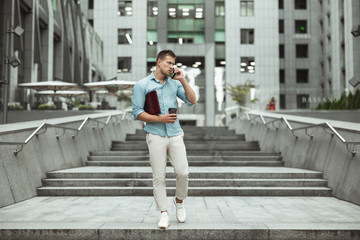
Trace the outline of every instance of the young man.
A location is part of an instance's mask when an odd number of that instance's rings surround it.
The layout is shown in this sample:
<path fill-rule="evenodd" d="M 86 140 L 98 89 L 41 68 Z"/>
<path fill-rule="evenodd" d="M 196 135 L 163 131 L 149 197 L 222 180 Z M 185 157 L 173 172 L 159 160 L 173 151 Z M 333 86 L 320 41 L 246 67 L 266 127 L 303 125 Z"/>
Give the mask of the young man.
<path fill-rule="evenodd" d="M 161 229 L 166 229 L 170 223 L 168 212 L 166 188 L 165 184 L 166 166 L 167 156 L 175 170 L 176 178 L 176 195 L 173 201 L 176 207 L 176 216 L 179 222 L 185 222 L 186 218 L 186 214 L 183 201 L 187 197 L 188 185 L 188 163 L 186 153 L 186 149 L 183 140 L 184 134 L 176 114 L 169 114 L 168 109 L 177 107 L 177 96 L 190 106 L 196 103 L 196 95 L 179 69 L 173 71 L 177 74 L 172 78 L 169 77 L 173 69 L 175 62 L 176 55 L 170 50 L 163 50 L 158 53 L 156 63 L 156 70 L 145 78 L 137 82 L 133 89 L 133 110 L 134 120 L 140 120 L 146 122 L 145 131 L 147 132 L 146 139 L 149 151 L 150 163 L 153 174 L 153 191 L 157 210 L 161 212 L 160 219 L 158 225 Z M 158 115 L 151 115 L 144 110 L 145 100 L 146 94 L 156 89 L 161 113 Z"/>

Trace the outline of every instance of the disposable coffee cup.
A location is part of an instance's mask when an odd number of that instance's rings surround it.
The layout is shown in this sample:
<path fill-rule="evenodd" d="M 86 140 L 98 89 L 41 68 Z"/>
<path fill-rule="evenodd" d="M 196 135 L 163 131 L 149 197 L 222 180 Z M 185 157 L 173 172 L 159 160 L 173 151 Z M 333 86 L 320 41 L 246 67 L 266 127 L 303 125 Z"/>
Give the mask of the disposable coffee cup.
<path fill-rule="evenodd" d="M 168 110 L 169 114 L 176 114 L 177 112 L 177 108 L 169 108 Z"/>

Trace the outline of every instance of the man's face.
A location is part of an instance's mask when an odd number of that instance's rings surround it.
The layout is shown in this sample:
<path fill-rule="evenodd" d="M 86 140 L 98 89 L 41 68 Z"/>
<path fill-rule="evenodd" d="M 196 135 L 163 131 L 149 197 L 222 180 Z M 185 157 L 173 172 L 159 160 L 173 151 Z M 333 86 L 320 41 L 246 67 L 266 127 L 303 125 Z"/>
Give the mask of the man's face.
<path fill-rule="evenodd" d="M 172 57 L 168 55 L 166 57 L 161 60 L 160 58 L 158 61 L 158 65 L 160 68 L 161 73 L 167 76 L 170 75 L 170 74 L 175 63 L 175 58 Z"/>

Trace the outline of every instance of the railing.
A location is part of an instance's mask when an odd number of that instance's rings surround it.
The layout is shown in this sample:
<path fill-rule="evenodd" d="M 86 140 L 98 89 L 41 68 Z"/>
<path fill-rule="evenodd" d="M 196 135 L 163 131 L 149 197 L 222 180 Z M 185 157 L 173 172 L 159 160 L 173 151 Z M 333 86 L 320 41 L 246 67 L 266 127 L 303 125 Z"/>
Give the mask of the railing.
<path fill-rule="evenodd" d="M 79 132 L 83 129 L 85 125 L 91 121 L 96 123 L 98 125 L 94 126 L 93 125 L 93 130 L 101 124 L 104 126 L 100 128 L 103 129 L 110 123 L 111 119 L 115 117 L 119 117 L 123 120 L 127 117 L 127 112 L 123 113 L 121 113 L 112 115 L 110 114 L 105 122 L 97 120 L 97 119 L 89 117 L 87 117 L 82 121 L 81 125 L 77 128 L 66 127 L 58 125 L 50 124 L 44 122 L 32 132 L 32 133 L 25 141 L 21 142 L 12 142 L 0 141 L 0 145 L 17 145 L 18 147 L 13 151 L 16 156 L 20 151 L 22 151 L 24 145 L 31 141 L 34 137 L 44 133 L 47 131 L 48 127 L 58 128 L 63 130 L 63 133 L 60 135 L 57 134 L 56 137 L 58 139 L 64 135 L 67 129 L 68 130 L 73 131 L 76 133 L 71 137 L 73 138 L 77 136 Z M 104 118 L 102 117 L 97 117 L 100 118 Z M 43 131 L 39 131 L 43 129 Z"/>
<path fill-rule="evenodd" d="M 308 126 L 301 127 L 295 128 L 294 129 L 288 121 L 292 121 L 284 117 L 277 118 L 272 116 L 263 116 L 262 114 L 258 113 L 250 113 L 246 112 L 250 110 L 250 109 L 239 106 L 229 108 L 225 109 L 227 115 L 229 111 L 233 111 L 236 110 L 237 117 L 241 114 L 245 115 L 247 120 L 251 121 L 257 118 L 260 118 L 261 122 L 266 126 L 270 124 L 277 129 L 279 128 L 274 125 L 274 123 L 279 121 L 283 121 L 289 130 L 291 131 L 292 135 L 297 138 L 299 137 L 293 133 L 300 130 L 305 130 L 305 134 L 312 139 L 313 135 L 308 134 L 308 129 L 318 127 L 322 127 L 326 133 L 330 134 L 332 136 L 336 136 L 340 141 L 346 145 L 347 150 L 355 156 L 357 152 L 355 148 L 356 145 L 360 145 L 360 141 L 348 141 L 328 122 L 326 122 L 318 124 L 314 124 L 303 122 L 300 123 L 307 124 L 311 124 Z M 274 120 L 266 122 L 265 118 L 275 118 Z M 240 110 L 244 110 L 246 111 L 244 112 L 240 112 Z M 326 130 L 326 129 L 330 129 L 330 132 Z M 250 115 L 254 116 L 251 119 Z M 349 149 L 351 145 L 352 149 Z"/>

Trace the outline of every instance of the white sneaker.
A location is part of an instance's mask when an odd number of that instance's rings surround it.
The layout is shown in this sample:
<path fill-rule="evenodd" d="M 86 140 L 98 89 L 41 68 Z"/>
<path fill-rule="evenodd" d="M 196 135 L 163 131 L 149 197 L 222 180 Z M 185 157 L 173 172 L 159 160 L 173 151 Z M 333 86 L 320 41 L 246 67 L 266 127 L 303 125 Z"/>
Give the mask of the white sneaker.
<path fill-rule="evenodd" d="M 176 216 L 177 220 L 181 223 L 184 223 L 186 219 L 186 212 L 184 207 L 184 203 L 178 203 L 176 202 L 176 198 L 174 198 L 173 201 L 175 205 L 176 209 Z"/>
<path fill-rule="evenodd" d="M 158 225 L 160 229 L 165 229 L 169 227 L 170 223 L 170 221 L 169 216 L 167 212 L 162 212 L 160 216 L 160 221 L 159 219 Z"/>

